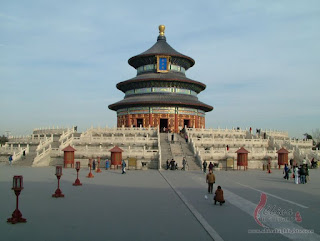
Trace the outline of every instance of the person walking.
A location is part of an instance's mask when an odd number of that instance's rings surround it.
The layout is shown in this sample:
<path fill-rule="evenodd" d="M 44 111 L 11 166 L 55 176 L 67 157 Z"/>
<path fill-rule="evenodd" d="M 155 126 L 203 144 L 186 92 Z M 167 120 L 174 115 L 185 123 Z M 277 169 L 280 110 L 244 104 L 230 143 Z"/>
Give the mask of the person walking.
<path fill-rule="evenodd" d="M 300 169 L 300 182 L 301 184 L 305 184 L 306 182 L 306 176 L 307 172 L 306 167 L 306 163 L 305 165 L 306 161 L 304 160 L 303 159 L 303 164 Z"/>
<path fill-rule="evenodd" d="M 218 202 L 220 203 L 220 207 L 223 203 L 225 203 L 223 192 L 222 188 L 220 187 L 222 186 L 218 186 L 216 192 L 215 190 L 214 202 L 215 206 L 217 201 Z"/>
<path fill-rule="evenodd" d="M 287 164 L 285 164 L 283 172 L 284 175 L 285 173 L 285 176 L 283 178 L 288 180 L 289 178 L 289 170 L 290 170 Z"/>
<path fill-rule="evenodd" d="M 124 160 L 122 160 L 122 174 L 125 174 L 127 172 L 125 170 L 126 164 Z"/>
<path fill-rule="evenodd" d="M 209 172 L 206 177 L 206 183 L 208 183 L 208 191 L 209 195 L 211 193 L 212 195 L 213 189 L 213 185 L 215 182 L 215 176 L 212 172 L 212 170 L 209 170 Z"/>
<path fill-rule="evenodd" d="M 206 159 L 203 163 L 203 172 L 206 173 L 207 165 Z"/>
<path fill-rule="evenodd" d="M 96 164 L 95 158 L 94 160 L 93 158 L 93 163 L 92 164 L 93 170 L 95 170 Z"/>

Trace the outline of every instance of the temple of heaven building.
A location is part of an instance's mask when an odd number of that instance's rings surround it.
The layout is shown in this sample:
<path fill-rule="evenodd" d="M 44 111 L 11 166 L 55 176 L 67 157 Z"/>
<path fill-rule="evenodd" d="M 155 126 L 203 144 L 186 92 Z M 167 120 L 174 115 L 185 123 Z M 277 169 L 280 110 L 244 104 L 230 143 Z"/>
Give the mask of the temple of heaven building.
<path fill-rule="evenodd" d="M 196 63 L 193 59 L 176 51 L 166 42 L 166 38 L 164 34 L 165 26 L 160 24 L 159 29 L 160 33 L 155 44 L 151 48 L 144 52 L 129 59 L 128 63 L 137 70 L 137 76 L 128 80 L 121 82 L 116 85 L 118 89 L 125 93 L 124 99 L 113 104 L 109 105 L 109 109 L 117 111 L 117 127 L 123 126 L 128 127 L 132 126 L 139 127 L 149 127 L 147 126 L 155 127 L 159 126 L 161 131 L 179 132 L 184 126 L 198 128 L 205 128 L 205 113 L 211 111 L 213 107 L 199 101 L 197 95 L 206 88 L 206 84 L 187 78 L 185 72 Z"/>

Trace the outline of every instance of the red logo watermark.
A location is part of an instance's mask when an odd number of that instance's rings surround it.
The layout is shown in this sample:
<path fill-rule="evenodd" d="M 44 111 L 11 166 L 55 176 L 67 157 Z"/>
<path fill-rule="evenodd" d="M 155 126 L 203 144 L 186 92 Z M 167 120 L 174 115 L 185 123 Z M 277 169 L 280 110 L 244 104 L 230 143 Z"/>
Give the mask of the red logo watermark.
<path fill-rule="evenodd" d="M 254 218 L 257 224 L 262 227 L 266 229 L 266 225 L 263 223 L 269 221 L 278 222 L 298 222 L 298 223 L 302 222 L 302 218 L 300 212 L 298 211 L 294 214 L 293 210 L 291 209 L 285 209 L 278 207 L 275 205 L 273 206 L 267 205 L 267 196 L 265 193 L 261 193 L 260 200 L 257 206 L 254 211 Z"/>
<path fill-rule="evenodd" d="M 254 214 L 254 218 L 257 223 L 262 227 L 265 227 L 260 221 L 259 219 L 261 210 L 265 207 L 267 201 L 267 197 L 265 193 L 261 193 L 260 200 L 260 201 L 255 209 Z"/>
<path fill-rule="evenodd" d="M 261 193 L 260 200 L 255 209 L 253 215 L 255 220 L 258 225 L 262 227 L 262 229 L 248 229 L 248 233 L 271 234 L 269 233 L 290 234 L 310 234 L 314 233 L 314 230 L 310 230 L 298 227 L 292 226 L 292 228 L 285 228 L 288 226 L 279 224 L 285 222 L 298 223 L 302 222 L 302 218 L 299 210 L 294 213 L 292 209 L 284 209 L 275 205 L 271 206 L 272 205 L 267 205 L 267 196 L 265 193 Z"/>

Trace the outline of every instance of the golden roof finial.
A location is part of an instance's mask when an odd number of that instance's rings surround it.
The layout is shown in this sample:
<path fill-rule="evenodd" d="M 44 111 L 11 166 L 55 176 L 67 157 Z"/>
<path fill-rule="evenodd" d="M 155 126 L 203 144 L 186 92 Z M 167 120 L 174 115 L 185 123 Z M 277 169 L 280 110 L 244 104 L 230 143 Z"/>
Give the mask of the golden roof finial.
<path fill-rule="evenodd" d="M 165 26 L 163 25 L 159 25 L 159 28 L 160 36 L 164 36 Z"/>

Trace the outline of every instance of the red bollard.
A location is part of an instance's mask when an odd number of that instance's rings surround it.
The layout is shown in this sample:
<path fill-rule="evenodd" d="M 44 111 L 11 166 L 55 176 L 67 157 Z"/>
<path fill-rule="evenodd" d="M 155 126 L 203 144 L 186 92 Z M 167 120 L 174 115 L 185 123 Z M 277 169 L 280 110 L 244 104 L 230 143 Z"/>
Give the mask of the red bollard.
<path fill-rule="evenodd" d="M 64 197 L 64 193 L 63 195 L 62 192 L 60 189 L 60 179 L 62 175 L 62 166 L 56 166 L 56 174 L 55 174 L 58 180 L 58 188 L 56 190 L 54 194 L 52 194 L 52 197 L 58 198 L 60 197 Z"/>
<path fill-rule="evenodd" d="M 96 171 L 97 173 L 101 173 L 102 172 L 100 168 L 100 157 L 96 158 L 98 159 L 97 163 L 98 162 L 97 170 Z"/>
<path fill-rule="evenodd" d="M 19 222 L 26 222 L 26 219 L 22 217 L 22 213 L 20 211 L 18 207 L 19 201 L 18 201 L 19 199 L 18 198 L 22 189 L 23 189 L 23 176 L 14 176 L 13 179 L 13 185 L 12 190 L 14 190 L 16 197 L 16 208 L 14 212 L 12 213 L 12 217 L 7 219 L 7 222 L 9 222 L 13 224 L 15 224 Z"/>
<path fill-rule="evenodd" d="M 75 183 L 72 184 L 75 186 L 82 186 L 82 182 L 81 184 L 80 181 L 78 177 L 78 173 L 80 169 L 80 162 L 78 162 L 80 161 L 76 162 L 76 166 L 77 176 L 77 180 L 76 178 Z"/>
<path fill-rule="evenodd" d="M 89 159 L 89 165 L 88 163 L 89 167 L 89 171 L 90 169 L 88 176 L 87 174 L 87 178 L 94 178 L 94 176 L 91 172 L 92 163 L 92 159 Z"/>

